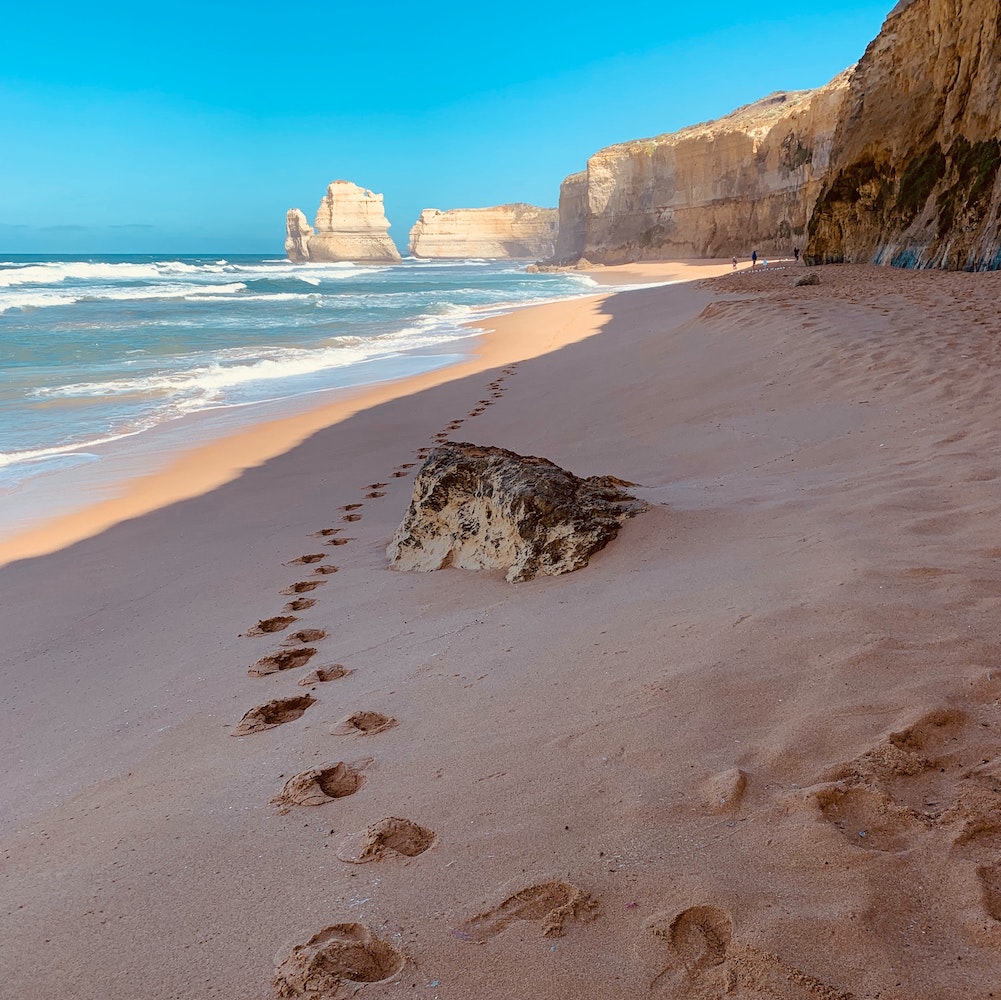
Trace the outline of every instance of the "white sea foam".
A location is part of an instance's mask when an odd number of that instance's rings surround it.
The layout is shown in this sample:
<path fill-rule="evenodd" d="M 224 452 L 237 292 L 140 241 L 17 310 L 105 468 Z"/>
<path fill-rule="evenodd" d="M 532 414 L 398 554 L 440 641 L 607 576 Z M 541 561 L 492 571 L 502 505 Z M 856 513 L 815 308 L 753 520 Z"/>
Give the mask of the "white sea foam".
<path fill-rule="evenodd" d="M 111 301 L 148 300 L 205 296 L 232 295 L 246 289 L 246 285 L 240 281 L 228 284 L 206 285 L 191 284 L 153 284 L 140 287 L 92 287 L 73 289 L 27 289 L 14 292 L 0 292 L 0 314 L 11 309 L 63 306 L 85 301 Z"/>

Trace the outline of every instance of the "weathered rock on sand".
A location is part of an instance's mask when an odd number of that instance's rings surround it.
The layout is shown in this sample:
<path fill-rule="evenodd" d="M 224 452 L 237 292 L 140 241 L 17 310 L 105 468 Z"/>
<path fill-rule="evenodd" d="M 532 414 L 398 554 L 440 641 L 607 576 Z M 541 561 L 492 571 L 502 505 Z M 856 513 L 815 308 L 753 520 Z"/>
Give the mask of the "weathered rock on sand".
<path fill-rule="evenodd" d="M 568 176 L 560 190 L 558 259 L 569 262 L 583 256 L 594 262 L 610 264 L 647 259 L 746 256 L 753 247 L 762 254 L 789 253 L 796 241 L 804 241 L 810 213 L 828 168 L 831 147 L 849 77 L 847 70 L 825 87 L 809 91 L 776 93 L 719 119 L 660 136 L 623 143 L 599 151 L 589 159 L 585 173 Z"/>
<path fill-rule="evenodd" d="M 425 208 L 410 232 L 409 242 L 410 254 L 425 258 L 468 258 L 473 257 L 494 259 L 550 257 L 554 254 L 558 215 L 557 209 L 542 208 L 522 203 L 516 203 L 487 208 L 439 210 Z"/>
<path fill-rule="evenodd" d="M 579 478 L 543 458 L 521 456 L 502 448 L 463 443 L 450 443 L 434 449 L 416 478 L 411 505 L 387 552 L 394 569 L 426 572 L 450 566 L 466 569 L 506 569 L 509 582 L 527 581 L 538 575 L 560 575 L 586 566 L 590 556 L 615 538 L 623 521 L 647 508 L 646 504 L 623 491 L 629 484 L 612 477 Z"/>
<path fill-rule="evenodd" d="M 808 262 L 870 262 L 977 269 L 1001 267 L 1001 185 L 997 182 L 1001 158 L 1001 21 L 996 0 L 913 0 L 898 4 L 860 62 L 852 78 L 843 116 L 835 135 L 830 170 L 809 226 Z"/>
<path fill-rule="evenodd" d="M 305 215 L 298 209 L 292 209 L 287 213 L 285 250 L 289 259 L 296 263 L 349 261 L 367 263 L 400 262 L 401 256 L 387 233 L 391 225 L 385 215 L 382 196 L 344 180 L 336 180 L 329 185 L 317 211 L 313 228 L 308 225 Z"/>

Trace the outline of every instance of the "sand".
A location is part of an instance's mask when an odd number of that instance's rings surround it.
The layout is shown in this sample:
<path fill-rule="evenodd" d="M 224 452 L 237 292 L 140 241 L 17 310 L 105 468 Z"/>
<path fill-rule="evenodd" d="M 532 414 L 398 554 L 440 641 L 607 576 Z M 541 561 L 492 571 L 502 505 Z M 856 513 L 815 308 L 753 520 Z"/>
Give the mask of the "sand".
<path fill-rule="evenodd" d="M 1001 993 L 1001 548 L 996 540 L 1001 478 L 996 311 L 1001 275 L 914 273 L 862 267 L 820 268 L 821 285 L 795 289 L 793 266 L 522 310 L 499 320 L 471 365 L 351 402 L 331 427 L 329 411 L 253 456 L 230 443 L 228 482 L 192 479 L 175 501 L 177 468 L 148 483 L 145 503 L 76 526 L 78 541 L 0 569 L 3 897 L 0 950 L 5 998 L 262 998 L 294 992 L 309 981 L 331 996 L 624 1000 L 631 997 L 981 999 Z M 544 456 L 580 475 L 610 474 L 641 484 L 636 493 L 651 504 L 585 570 L 511 586 L 499 572 L 389 572 L 384 549 L 406 506 L 418 455 L 446 430 L 452 437 Z M 308 646 L 318 651 L 298 666 L 249 674 L 260 661 Z"/>

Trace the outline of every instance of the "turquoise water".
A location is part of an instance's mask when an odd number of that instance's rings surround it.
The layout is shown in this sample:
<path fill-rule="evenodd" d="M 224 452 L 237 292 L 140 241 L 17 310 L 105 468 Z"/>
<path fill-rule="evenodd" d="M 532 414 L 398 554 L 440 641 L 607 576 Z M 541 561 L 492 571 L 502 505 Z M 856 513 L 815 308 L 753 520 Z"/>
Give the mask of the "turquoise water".
<path fill-rule="evenodd" d="M 426 371 L 455 359 L 471 331 L 460 325 L 516 306 L 594 293 L 593 281 L 576 274 L 526 274 L 522 263 L 405 261 L 398 266 L 298 265 L 270 257 L 201 257 L 109 256 L 105 257 L 0 257 L 0 489 L 9 489 L 38 474 L 97 459 L 95 446 L 157 427 L 183 415 L 213 408 L 243 406 L 295 397 L 325 389 L 359 385 Z"/>

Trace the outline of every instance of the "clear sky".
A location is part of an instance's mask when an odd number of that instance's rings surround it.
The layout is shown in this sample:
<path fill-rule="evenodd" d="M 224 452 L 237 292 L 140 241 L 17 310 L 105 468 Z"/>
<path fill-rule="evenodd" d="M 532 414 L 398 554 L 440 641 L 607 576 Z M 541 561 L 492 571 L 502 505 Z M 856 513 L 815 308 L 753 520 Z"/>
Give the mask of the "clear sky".
<path fill-rule="evenodd" d="M 602 146 L 673 130 L 726 113 L 774 90 L 818 87 L 861 56 L 895 1 L 836 0 L 820 5 L 742 2 L 664 3 L 567 0 L 506 5 L 459 2 L 318 3 L 311 0 L 169 0 L 165 3 L 7 0 L 0 24 L 0 253 L 237 252 L 282 254 L 285 209 L 300 206 L 311 221 L 327 183 L 342 177 L 383 194 L 394 237 L 401 246 L 421 208 L 480 207 L 514 201 L 556 206 L 560 181 Z"/>

